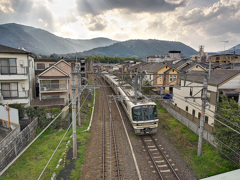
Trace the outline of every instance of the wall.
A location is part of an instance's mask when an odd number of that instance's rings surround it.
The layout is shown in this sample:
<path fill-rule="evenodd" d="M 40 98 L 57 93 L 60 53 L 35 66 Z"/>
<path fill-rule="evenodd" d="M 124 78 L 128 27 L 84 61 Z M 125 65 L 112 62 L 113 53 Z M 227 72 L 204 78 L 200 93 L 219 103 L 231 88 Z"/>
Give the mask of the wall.
<path fill-rule="evenodd" d="M 173 108 L 173 106 L 168 103 L 167 103 L 160 101 L 160 102 L 162 105 L 172 116 L 183 124 L 185 125 L 191 130 L 198 135 L 199 133 L 199 125 L 195 122 L 191 120 L 185 116 L 183 115 Z M 214 146 L 216 146 L 216 144 L 214 142 L 214 136 L 208 131 L 204 129 L 203 136 L 204 139 Z"/>
<path fill-rule="evenodd" d="M 29 141 L 33 139 L 36 135 L 36 132 L 38 123 L 38 119 L 36 118 L 22 131 L 13 139 L 6 145 L 1 149 L 0 150 L 0 171 L 1 171 L 17 156 L 27 145 Z"/>

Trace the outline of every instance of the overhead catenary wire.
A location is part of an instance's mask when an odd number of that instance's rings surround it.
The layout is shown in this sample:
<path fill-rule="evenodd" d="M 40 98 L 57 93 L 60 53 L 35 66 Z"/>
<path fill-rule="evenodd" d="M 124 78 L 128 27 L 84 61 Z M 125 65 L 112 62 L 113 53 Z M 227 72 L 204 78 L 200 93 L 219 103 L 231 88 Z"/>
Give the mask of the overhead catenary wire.
<path fill-rule="evenodd" d="M 217 115 L 223 119 L 227 121 L 231 124 L 237 127 L 238 128 L 240 128 L 240 127 L 237 123 L 236 125 L 236 122 L 232 122 L 231 120 L 224 117 L 218 113 L 213 111 L 210 109 L 208 109 L 208 111 L 213 113 Z M 182 99 L 184 98 L 186 98 L 180 95 L 176 95 L 175 93 L 174 97 L 178 97 L 176 98 L 183 100 L 184 101 L 187 99 Z M 201 106 L 202 105 L 195 102 L 192 102 L 188 101 L 189 104 Z M 215 118 L 215 117 L 207 113 L 205 114 L 209 115 L 209 117 Z M 201 111 L 198 107 L 197 109 L 200 111 Z M 182 98 L 180 98 L 181 96 Z"/>
<path fill-rule="evenodd" d="M 52 155 L 49 159 L 47 163 L 39 176 L 37 180 L 40 180 L 41 177 L 45 171 L 50 162 L 58 149 L 58 148 L 62 142 L 64 138 L 69 130 L 72 124 L 73 123 L 71 123 L 63 136 L 58 145 L 55 149 L 53 153 L 52 154 Z"/>
<path fill-rule="evenodd" d="M 31 141 L 17 156 L 0 172 L 0 176 L 16 161 L 33 143 L 47 130 L 45 129 L 48 129 L 50 125 L 52 125 L 56 120 L 64 111 L 62 109 L 61 111 L 46 127 Z M 73 103 L 71 102 L 66 106 L 64 107 L 68 107 Z M 76 98 L 81 94 L 83 90 L 75 97 Z M 85 85 L 83 89 L 86 89 L 84 88 L 88 85 Z"/>

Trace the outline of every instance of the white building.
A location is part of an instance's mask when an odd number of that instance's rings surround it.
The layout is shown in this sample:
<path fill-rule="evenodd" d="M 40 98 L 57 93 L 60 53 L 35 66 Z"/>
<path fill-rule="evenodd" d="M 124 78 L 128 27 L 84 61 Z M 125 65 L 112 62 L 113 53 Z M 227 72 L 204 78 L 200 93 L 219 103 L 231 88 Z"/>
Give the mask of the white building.
<path fill-rule="evenodd" d="M 217 102 L 219 102 L 219 98 L 222 93 L 226 94 L 228 97 L 232 97 L 239 102 L 239 94 L 238 90 L 240 87 L 240 70 L 213 70 L 210 74 L 210 79 L 209 77 L 208 82 L 207 97 L 208 105 L 206 108 L 205 124 L 206 123 L 211 126 L 214 126 L 214 118 L 216 110 Z M 200 71 L 192 71 L 180 77 L 180 85 L 184 87 L 173 88 L 173 103 L 184 112 L 185 112 L 187 116 L 192 116 L 194 120 L 196 118 L 200 119 L 201 113 L 202 102 L 201 98 L 203 83 L 204 76 L 207 75 L 206 72 Z"/>
<path fill-rule="evenodd" d="M 181 56 L 181 51 L 170 51 L 169 50 L 168 55 L 157 55 L 147 56 L 147 61 L 145 62 L 152 62 L 157 63 L 167 61 L 174 61 L 183 59 L 182 54 Z"/>
<path fill-rule="evenodd" d="M 30 53 L 23 50 L 13 48 L 1 45 L 0 46 L 0 104 L 22 104 L 26 106 L 30 106 L 30 101 L 33 99 L 34 95 L 35 76 L 34 71 L 34 56 Z"/>

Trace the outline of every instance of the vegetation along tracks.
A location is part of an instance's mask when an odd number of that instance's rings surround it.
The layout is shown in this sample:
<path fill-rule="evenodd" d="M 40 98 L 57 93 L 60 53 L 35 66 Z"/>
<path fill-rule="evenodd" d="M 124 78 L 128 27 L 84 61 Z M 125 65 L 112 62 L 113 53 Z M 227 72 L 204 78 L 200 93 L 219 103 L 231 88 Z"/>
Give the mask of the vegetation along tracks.
<path fill-rule="evenodd" d="M 172 180 L 175 179 L 180 180 L 180 179 L 176 172 L 178 170 L 174 168 L 175 164 L 173 164 L 171 159 L 168 159 L 168 155 L 164 155 L 166 154 L 166 151 L 163 151 L 161 146 L 160 144 L 159 146 L 151 134 L 147 136 L 141 136 L 141 140 L 157 172 L 161 180 L 166 179 Z"/>

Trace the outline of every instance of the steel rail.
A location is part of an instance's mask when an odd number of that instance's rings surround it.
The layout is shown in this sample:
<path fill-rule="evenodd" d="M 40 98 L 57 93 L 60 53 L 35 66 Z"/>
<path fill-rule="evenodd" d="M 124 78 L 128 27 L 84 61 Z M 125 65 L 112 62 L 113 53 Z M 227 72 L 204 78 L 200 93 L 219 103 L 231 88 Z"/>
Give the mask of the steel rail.
<path fill-rule="evenodd" d="M 115 156 L 117 169 L 117 175 L 119 180 L 121 179 L 120 172 L 119 162 L 117 148 L 116 137 L 114 127 L 114 123 L 112 119 L 111 112 L 111 107 L 109 103 L 109 100 L 107 104 L 110 114 L 110 127 L 112 134 L 113 141 L 114 145 Z M 107 93 L 105 88 L 103 88 L 103 90 L 106 97 L 107 95 Z M 101 84 L 104 84 L 101 80 L 99 80 L 103 83 Z"/>
<path fill-rule="evenodd" d="M 176 172 L 169 161 L 168 160 L 164 153 L 162 151 L 159 147 L 156 142 L 152 136 L 153 135 L 149 135 L 155 145 L 159 151 L 159 153 L 160 151 L 162 155 L 170 168 L 174 174 L 177 179 L 180 180 L 180 179 Z"/>
<path fill-rule="evenodd" d="M 147 145 L 144 140 L 142 136 L 141 139 L 141 140 L 144 146 L 148 153 L 148 154 L 152 161 L 155 167 L 155 169 L 156 169 L 159 176 L 162 180 L 164 180 L 164 179 L 155 161 L 155 160 L 152 155 L 148 147 L 147 146 Z"/>

